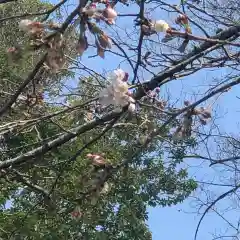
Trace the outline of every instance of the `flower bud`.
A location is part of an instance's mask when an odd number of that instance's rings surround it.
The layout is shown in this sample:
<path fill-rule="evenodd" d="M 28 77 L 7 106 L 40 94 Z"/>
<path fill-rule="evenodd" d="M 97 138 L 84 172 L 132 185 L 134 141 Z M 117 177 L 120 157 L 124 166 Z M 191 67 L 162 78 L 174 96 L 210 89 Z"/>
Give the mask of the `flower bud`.
<path fill-rule="evenodd" d="M 158 87 L 155 89 L 156 93 L 160 93 L 160 88 Z"/>
<path fill-rule="evenodd" d="M 93 3 L 92 4 L 87 7 L 86 6 L 83 10 L 83 13 L 87 15 L 89 17 L 93 17 L 96 12 L 97 12 L 96 5 L 97 4 Z"/>
<path fill-rule="evenodd" d="M 131 96 L 129 97 L 133 96 L 133 93 L 132 92 L 127 92 L 126 95 Z"/>
<path fill-rule="evenodd" d="M 19 24 L 19 29 L 25 32 L 27 32 L 29 29 L 29 27 L 32 22 L 32 21 L 28 19 L 23 19 L 25 20 L 21 20 Z"/>
<path fill-rule="evenodd" d="M 167 23 L 163 20 L 158 20 L 154 23 L 153 27 L 156 32 L 165 32 L 170 28 L 168 24 L 169 23 Z"/>
<path fill-rule="evenodd" d="M 92 164 L 96 166 L 105 166 L 106 162 L 104 158 L 102 156 L 95 154 L 94 153 L 93 158 Z"/>
<path fill-rule="evenodd" d="M 150 89 L 148 92 L 147 90 L 147 94 L 149 97 L 152 93 L 152 91 Z"/>
<path fill-rule="evenodd" d="M 102 33 L 103 34 L 98 35 L 98 40 L 100 44 L 100 46 L 104 49 L 109 48 L 107 49 L 111 49 L 112 45 L 112 41 L 111 40 L 106 34 Z"/>
<path fill-rule="evenodd" d="M 72 218 L 76 218 L 74 219 L 78 218 L 80 218 L 84 215 L 83 214 L 81 211 L 79 206 L 77 206 L 71 213 Z"/>
<path fill-rule="evenodd" d="M 186 15 L 180 14 L 179 15 L 175 21 L 176 24 L 188 24 L 188 19 Z"/>
<path fill-rule="evenodd" d="M 77 44 L 76 49 L 80 56 L 82 56 L 83 52 L 88 48 L 88 44 L 86 36 L 80 36 L 80 37 Z"/>
<path fill-rule="evenodd" d="M 103 12 L 104 17 L 106 17 L 108 19 L 115 19 L 117 16 L 117 12 L 110 6 L 109 6 L 105 8 Z"/>
<path fill-rule="evenodd" d="M 149 26 L 143 24 L 142 26 L 141 24 L 141 28 L 143 33 L 148 34 L 151 30 L 149 27 Z"/>

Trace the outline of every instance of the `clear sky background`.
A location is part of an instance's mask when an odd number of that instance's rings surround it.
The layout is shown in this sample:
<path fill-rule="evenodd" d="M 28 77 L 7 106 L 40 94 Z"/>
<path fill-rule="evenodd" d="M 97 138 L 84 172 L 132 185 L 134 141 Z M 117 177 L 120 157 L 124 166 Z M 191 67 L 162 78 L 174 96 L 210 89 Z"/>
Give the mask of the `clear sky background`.
<path fill-rule="evenodd" d="M 153 240 L 161 240 L 166 239 L 173 240 L 193 240 L 195 231 L 200 215 L 196 213 L 196 208 L 192 198 L 191 198 L 176 206 L 161 208 L 163 207 L 149 208 L 149 218 L 148 223 L 153 234 Z M 200 98 L 207 89 L 209 83 L 213 77 L 219 78 L 228 73 L 223 70 L 219 71 L 201 71 L 189 77 L 179 80 L 167 85 L 162 91 L 163 96 L 170 91 L 173 100 L 188 98 Z M 215 106 L 217 113 L 217 118 L 215 122 L 220 128 L 222 132 L 233 133 L 238 134 L 239 130 L 238 126 L 239 112 L 239 101 L 236 97 L 239 91 L 239 86 L 233 88 L 231 92 L 224 95 L 224 97 L 220 98 Z M 215 213 L 210 213 L 204 219 L 199 231 L 198 239 L 203 240 L 212 239 L 212 234 L 218 232 L 224 234 L 227 227 L 226 222 Z M 207 181 L 215 181 L 221 175 L 220 170 L 222 169 L 211 168 L 206 164 L 196 159 L 190 159 L 185 162 L 190 165 L 189 170 L 190 176 L 195 176 L 198 180 Z M 82 58 L 82 62 L 91 68 L 94 66 L 94 70 L 101 72 L 114 69 L 118 67 L 120 62 L 119 58 L 107 53 L 104 61 L 98 57 L 89 59 L 85 54 Z M 121 35 L 121 31 L 128 29 L 133 25 L 133 18 L 119 18 L 114 27 Z M 224 216 L 235 224 L 240 215 L 238 210 L 228 211 Z M 118 9 L 119 13 L 136 13 L 140 10 L 132 7 L 126 7 L 121 5 Z M 169 16 L 157 11 L 152 14 L 155 19 L 161 19 L 168 20 Z M 211 187 L 210 189 L 218 194 L 229 189 L 225 187 Z M 231 204 L 230 200 L 223 200 L 219 206 L 223 208 Z M 130 71 L 132 69 L 124 62 L 119 65 L 126 71 Z M 143 75 L 144 80 L 150 79 L 150 75 Z M 169 3 L 178 3 L 178 1 L 170 0 Z M 54 4 L 59 1 L 53 0 Z M 74 3 L 77 1 L 70 0 Z"/>

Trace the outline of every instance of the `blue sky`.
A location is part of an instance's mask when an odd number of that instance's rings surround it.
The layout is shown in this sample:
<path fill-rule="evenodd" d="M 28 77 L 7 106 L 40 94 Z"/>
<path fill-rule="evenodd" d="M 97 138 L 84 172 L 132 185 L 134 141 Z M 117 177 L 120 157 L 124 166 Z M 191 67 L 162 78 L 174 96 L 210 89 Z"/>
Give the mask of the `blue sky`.
<path fill-rule="evenodd" d="M 193 199 L 187 199 L 181 204 L 175 206 L 163 208 L 159 207 L 149 209 L 149 219 L 148 223 L 153 234 L 153 240 L 168 239 L 193 240 L 195 231 L 200 216 L 196 212 L 194 205 Z M 238 86 L 233 89 L 232 90 L 231 94 L 227 94 L 218 101 L 218 114 L 220 118 L 217 120 L 217 124 L 221 126 L 222 130 L 228 133 L 238 133 L 239 129 L 237 125 L 237 119 L 239 119 L 239 113 L 238 100 L 236 97 L 239 93 L 239 88 Z M 211 239 L 213 233 L 219 233 L 228 228 L 228 226 L 217 214 L 211 213 L 205 217 L 199 230 L 198 239 L 202 239 L 206 240 Z M 202 164 L 199 168 L 200 161 L 197 159 L 189 159 L 185 161 L 192 166 L 189 169 L 189 175 L 195 177 L 199 180 L 206 181 L 216 179 L 214 182 L 218 182 L 217 178 L 220 174 L 217 169 L 211 168 L 206 164 Z M 190 79 L 185 79 L 184 87 L 184 91 L 191 93 L 190 89 L 196 88 L 197 84 L 194 80 L 203 79 L 209 79 L 209 71 L 204 71 L 201 73 L 196 74 Z M 236 224 L 238 220 L 239 210 L 234 210 L 224 214 L 232 223 Z M 229 190 L 229 188 L 223 187 L 211 187 L 210 189 L 219 195 L 225 191 Z M 172 87 L 171 86 L 172 95 L 176 94 L 180 91 L 177 85 L 181 88 L 180 83 Z M 228 200 L 223 200 L 221 203 L 221 207 L 226 208 L 229 204 L 233 204 Z M 217 77 L 219 73 L 215 73 Z"/>
<path fill-rule="evenodd" d="M 194 207 L 193 199 L 189 199 L 176 206 L 163 208 L 159 207 L 153 208 L 149 208 L 149 219 L 148 223 L 153 234 L 153 240 L 171 239 L 186 240 L 192 240 L 194 237 L 194 233 L 200 216 L 196 212 L 196 207 Z M 202 71 L 189 77 L 179 80 L 167 85 L 162 92 L 163 96 L 170 91 L 173 101 L 179 98 L 182 100 L 186 98 L 191 99 L 195 96 L 199 97 L 207 90 L 207 86 L 214 76 L 218 78 L 228 73 L 224 70 L 219 71 Z M 230 93 L 226 93 L 224 97 L 220 98 L 216 106 L 218 118 L 216 122 L 220 127 L 223 132 L 232 133 L 238 133 L 239 129 L 236 120 L 240 118 L 238 105 L 239 101 L 236 97 L 239 91 L 239 87 L 237 85 Z M 203 239 L 205 240 L 212 239 L 212 234 L 216 232 L 222 231 L 227 228 L 226 223 L 216 214 L 210 212 L 203 221 L 199 231 L 198 239 Z M 212 180 L 220 175 L 219 171 L 213 168 L 209 168 L 208 164 L 202 163 L 199 168 L 200 161 L 196 159 L 185 160 L 190 165 L 189 170 L 190 175 L 205 181 Z M 83 63 L 90 67 L 93 66 L 96 71 L 103 72 L 106 70 L 116 69 L 119 65 L 119 58 L 109 54 L 106 54 L 106 58 L 104 61 L 99 58 L 88 58 L 85 54 L 82 58 Z M 121 30 L 119 26 L 124 29 L 129 29 L 132 25 L 132 18 L 118 18 L 116 27 L 121 34 Z M 235 224 L 239 212 L 235 210 L 225 214 L 227 218 Z M 117 8 L 120 13 L 134 13 L 138 12 L 138 9 L 131 7 L 127 8 L 122 6 Z M 168 20 L 169 16 L 157 11 L 152 14 L 155 19 L 159 19 L 159 15 L 161 19 Z M 210 187 L 217 195 L 226 190 L 225 187 Z M 129 72 L 132 69 L 125 63 L 121 63 L 120 67 Z M 220 205 L 221 208 L 227 206 L 232 203 L 228 200 L 224 200 Z M 144 75 L 145 80 L 150 78 L 152 76 Z M 170 3 L 178 3 L 178 1 L 167 1 Z M 57 2 L 56 0 L 52 2 Z"/>

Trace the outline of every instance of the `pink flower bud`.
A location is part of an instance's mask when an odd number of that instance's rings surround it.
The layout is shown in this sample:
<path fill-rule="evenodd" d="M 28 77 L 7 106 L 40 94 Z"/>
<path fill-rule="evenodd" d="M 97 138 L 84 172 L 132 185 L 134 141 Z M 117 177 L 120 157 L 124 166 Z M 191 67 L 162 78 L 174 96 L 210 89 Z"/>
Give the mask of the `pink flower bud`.
<path fill-rule="evenodd" d="M 92 164 L 96 166 L 103 166 L 107 163 L 105 161 L 102 157 L 99 156 L 99 157 L 94 158 Z"/>
<path fill-rule="evenodd" d="M 96 6 L 95 2 L 94 4 L 93 2 L 92 4 L 84 8 L 83 7 L 83 12 L 89 17 L 93 17 L 97 11 Z"/>
<path fill-rule="evenodd" d="M 160 88 L 158 87 L 155 89 L 156 93 L 159 93 L 160 92 Z"/>
<path fill-rule="evenodd" d="M 78 218 L 82 216 L 82 213 L 79 211 L 73 210 L 75 211 L 71 212 L 71 216 L 74 218 Z"/>
<path fill-rule="evenodd" d="M 80 37 L 77 44 L 76 49 L 80 56 L 82 56 L 83 52 L 88 48 L 88 44 L 86 36 L 80 36 Z"/>
<path fill-rule="evenodd" d="M 103 13 L 104 17 L 108 18 L 109 19 L 113 19 L 117 17 L 117 12 L 110 6 L 109 6 L 105 8 Z"/>
<path fill-rule="evenodd" d="M 90 6 L 92 8 L 96 8 L 97 6 L 97 4 L 95 3 L 91 3 Z"/>
<path fill-rule="evenodd" d="M 90 153 L 86 155 L 86 157 L 91 158 L 94 156 Z"/>
<path fill-rule="evenodd" d="M 14 52 L 17 50 L 15 47 L 11 47 L 7 49 L 8 54 L 9 53 Z"/>
<path fill-rule="evenodd" d="M 98 40 L 100 44 L 100 47 L 104 49 L 109 48 L 110 50 L 112 46 L 112 42 L 110 38 L 104 33 L 103 33 L 99 35 L 98 36 Z"/>

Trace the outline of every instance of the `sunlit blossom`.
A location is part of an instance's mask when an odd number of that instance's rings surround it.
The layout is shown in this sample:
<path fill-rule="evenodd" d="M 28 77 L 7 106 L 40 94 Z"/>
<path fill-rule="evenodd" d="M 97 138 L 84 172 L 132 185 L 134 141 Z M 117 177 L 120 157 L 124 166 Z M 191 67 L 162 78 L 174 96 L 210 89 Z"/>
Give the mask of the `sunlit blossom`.
<path fill-rule="evenodd" d="M 160 88 L 158 87 L 155 89 L 156 93 L 160 93 Z"/>
<path fill-rule="evenodd" d="M 96 3 L 93 3 L 88 6 L 84 8 L 83 8 L 82 12 L 84 13 L 89 17 L 93 17 L 97 12 L 97 8 L 95 7 L 97 7 Z"/>
<path fill-rule="evenodd" d="M 19 29 L 23 31 L 28 33 L 30 35 L 39 36 L 43 33 L 44 29 L 44 24 L 40 22 L 35 22 L 28 19 L 23 19 L 25 20 L 21 20 L 19 24 Z"/>
<path fill-rule="evenodd" d="M 25 20 L 21 20 L 19 24 L 19 29 L 26 32 L 29 30 L 29 26 L 34 22 L 28 19 L 23 19 Z"/>
<path fill-rule="evenodd" d="M 128 87 L 129 87 L 126 81 L 126 79 L 128 76 L 127 72 L 126 74 L 122 69 L 117 69 L 110 74 L 108 78 L 109 85 L 101 91 L 100 90 L 99 96 L 99 100 L 100 104 L 106 106 L 111 105 L 123 107 L 130 103 L 134 103 L 135 101 L 130 95 L 128 91 Z M 130 109 L 132 108 L 134 107 L 130 107 Z"/>
<path fill-rule="evenodd" d="M 103 12 L 103 16 L 107 19 L 107 23 L 111 24 L 115 24 L 115 18 L 117 17 L 117 13 L 111 6 L 107 6 L 104 10 Z"/>
<path fill-rule="evenodd" d="M 165 32 L 170 28 L 168 24 L 168 23 L 163 20 L 158 20 L 154 22 L 153 27 L 156 32 Z"/>
<path fill-rule="evenodd" d="M 92 164 L 96 166 L 104 166 L 106 163 L 106 161 L 104 157 L 104 154 L 92 154 L 90 153 L 86 155 L 86 157 L 92 160 Z"/>

